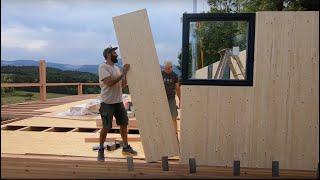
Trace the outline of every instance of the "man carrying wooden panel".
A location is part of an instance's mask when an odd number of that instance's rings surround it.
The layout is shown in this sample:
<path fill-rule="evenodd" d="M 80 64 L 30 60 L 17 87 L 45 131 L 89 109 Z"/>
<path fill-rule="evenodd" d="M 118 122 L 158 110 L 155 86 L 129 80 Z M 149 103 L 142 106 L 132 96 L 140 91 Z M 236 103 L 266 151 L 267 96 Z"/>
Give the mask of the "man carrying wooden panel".
<path fill-rule="evenodd" d="M 136 151 L 132 149 L 127 140 L 127 133 L 128 118 L 127 113 L 122 101 L 122 88 L 127 86 L 126 75 L 130 68 L 129 64 L 126 64 L 125 63 L 122 74 L 119 68 L 114 64 L 118 62 L 117 57 L 118 56 L 116 52 L 117 47 L 112 47 L 110 46 L 103 51 L 103 55 L 106 62 L 99 66 L 99 80 L 101 91 L 101 105 L 99 110 L 101 117 L 103 126 L 100 135 L 100 147 L 98 151 L 98 161 L 104 161 L 104 144 L 108 131 L 112 128 L 112 124 L 113 116 L 115 117 L 117 125 L 120 125 L 120 131 L 123 142 L 123 148 L 122 153 L 129 155 L 137 155 Z"/>

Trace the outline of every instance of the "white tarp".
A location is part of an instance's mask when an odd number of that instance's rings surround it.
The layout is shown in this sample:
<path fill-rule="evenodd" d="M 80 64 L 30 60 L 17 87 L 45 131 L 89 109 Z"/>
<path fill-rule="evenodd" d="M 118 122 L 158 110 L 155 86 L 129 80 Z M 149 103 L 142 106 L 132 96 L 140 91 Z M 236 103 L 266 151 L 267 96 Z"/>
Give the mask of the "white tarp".
<path fill-rule="evenodd" d="M 58 117 L 77 116 L 96 115 L 98 115 L 101 101 L 100 99 L 93 99 L 86 103 L 73 106 L 69 109 L 66 111 L 61 112 L 55 115 Z M 132 106 L 130 106 L 131 98 L 129 94 L 123 94 L 122 98 L 124 106 L 128 112 L 128 116 L 131 117 L 135 116 L 134 115 Z"/>

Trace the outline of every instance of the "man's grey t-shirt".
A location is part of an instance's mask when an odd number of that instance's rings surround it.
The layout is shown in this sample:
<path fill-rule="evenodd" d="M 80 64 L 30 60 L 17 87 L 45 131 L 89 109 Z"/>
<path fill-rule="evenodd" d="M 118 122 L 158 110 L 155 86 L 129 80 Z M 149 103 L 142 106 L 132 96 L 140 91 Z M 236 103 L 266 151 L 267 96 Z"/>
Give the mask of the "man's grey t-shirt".
<path fill-rule="evenodd" d="M 101 91 L 100 95 L 101 97 L 101 101 L 107 104 L 113 104 L 122 102 L 122 94 L 121 81 L 120 81 L 112 86 L 110 87 L 105 84 L 102 80 L 110 76 L 111 76 L 112 79 L 115 79 L 122 75 L 121 74 L 120 70 L 116 65 L 112 65 L 114 66 L 104 63 L 99 65 L 99 80 Z"/>
<path fill-rule="evenodd" d="M 164 82 L 166 92 L 167 96 L 168 99 L 175 98 L 176 91 L 175 88 L 176 83 L 178 83 L 178 78 L 177 74 L 173 72 L 169 74 L 165 73 L 167 72 L 162 71 L 163 82 Z"/>

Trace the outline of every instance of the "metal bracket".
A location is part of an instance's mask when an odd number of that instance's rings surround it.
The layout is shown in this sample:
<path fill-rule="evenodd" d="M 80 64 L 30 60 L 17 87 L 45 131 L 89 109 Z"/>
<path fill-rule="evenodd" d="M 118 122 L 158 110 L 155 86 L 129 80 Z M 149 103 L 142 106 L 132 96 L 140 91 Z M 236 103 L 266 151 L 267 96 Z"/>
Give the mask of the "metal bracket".
<path fill-rule="evenodd" d="M 272 177 L 279 177 L 279 161 L 272 161 Z"/>
<path fill-rule="evenodd" d="M 162 170 L 165 171 L 169 171 L 168 160 L 168 156 L 163 156 L 162 159 Z"/>
<path fill-rule="evenodd" d="M 317 174 L 317 178 L 320 179 L 319 174 L 319 163 L 318 161 Z"/>
<path fill-rule="evenodd" d="M 127 158 L 128 171 L 133 171 L 134 169 L 133 161 L 133 157 L 130 156 L 128 157 Z"/>
<path fill-rule="evenodd" d="M 195 158 L 190 158 L 189 161 L 189 172 L 192 173 L 196 173 L 196 162 Z"/>
<path fill-rule="evenodd" d="M 233 175 L 236 176 L 240 176 L 240 161 L 236 160 L 238 161 L 234 161 L 233 166 Z"/>

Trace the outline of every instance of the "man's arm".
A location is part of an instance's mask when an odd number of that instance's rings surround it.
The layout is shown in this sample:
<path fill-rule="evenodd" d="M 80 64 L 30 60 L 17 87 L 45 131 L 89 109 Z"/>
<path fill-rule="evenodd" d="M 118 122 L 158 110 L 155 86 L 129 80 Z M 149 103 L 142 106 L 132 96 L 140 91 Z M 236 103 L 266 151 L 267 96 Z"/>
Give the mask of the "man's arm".
<path fill-rule="evenodd" d="M 123 69 L 124 75 L 122 79 L 122 88 L 125 88 L 127 85 L 127 72 L 129 71 L 130 67 L 130 65 L 129 64 L 125 64 Z"/>
<path fill-rule="evenodd" d="M 177 95 L 179 99 L 179 108 L 180 108 L 181 94 L 181 90 L 179 84 L 180 83 L 175 83 L 175 87 Z"/>
<path fill-rule="evenodd" d="M 127 85 L 127 81 L 126 74 L 122 79 L 122 88 L 125 88 Z"/>
<path fill-rule="evenodd" d="M 128 72 L 130 68 L 129 64 L 125 64 L 121 76 L 118 77 L 114 79 L 110 78 L 112 77 L 110 76 L 104 79 L 103 80 L 104 83 L 108 85 L 107 86 L 111 87 L 115 84 L 119 82 L 119 81 L 123 79 L 123 77 L 126 77 L 127 72 Z M 126 82 L 126 78 L 125 79 L 125 84 Z"/>
<path fill-rule="evenodd" d="M 104 83 L 105 84 L 110 87 L 111 87 L 115 84 L 117 83 L 122 79 L 123 75 L 123 74 L 117 78 L 113 79 L 112 80 L 111 76 L 109 76 L 106 78 L 105 78 L 102 80 Z"/>

